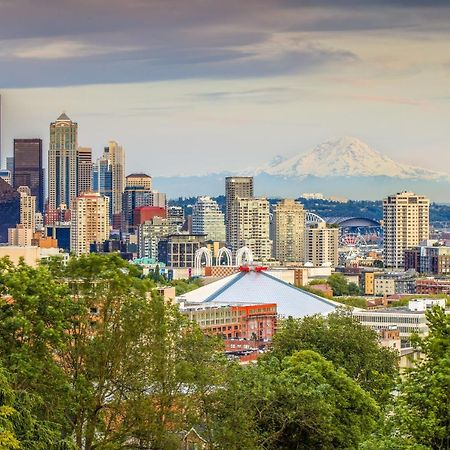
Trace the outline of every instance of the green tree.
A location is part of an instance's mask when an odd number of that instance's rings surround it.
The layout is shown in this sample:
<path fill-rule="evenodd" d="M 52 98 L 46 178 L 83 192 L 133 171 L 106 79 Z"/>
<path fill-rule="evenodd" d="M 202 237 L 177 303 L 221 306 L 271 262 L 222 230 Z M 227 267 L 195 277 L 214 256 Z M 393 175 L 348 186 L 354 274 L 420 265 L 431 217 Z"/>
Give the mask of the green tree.
<path fill-rule="evenodd" d="M 426 338 L 416 338 L 415 344 L 424 354 L 424 358 L 412 369 L 408 373 L 399 387 L 399 395 L 394 406 L 393 414 L 394 422 L 397 427 L 395 431 L 407 440 L 412 440 L 415 444 L 434 449 L 450 449 L 450 316 L 440 307 L 427 312 L 430 332 Z"/>
<path fill-rule="evenodd" d="M 10 381 L 11 377 L 4 368 L 0 368 L 0 448 L 11 450 L 17 449 L 40 450 L 48 449 L 51 450 L 64 450 L 75 449 L 71 443 L 61 439 L 61 432 L 57 424 L 39 420 L 34 412 L 41 401 L 37 398 L 29 394 L 25 391 L 15 391 L 12 387 Z"/>
<path fill-rule="evenodd" d="M 328 283 L 331 287 L 333 291 L 333 295 L 337 296 L 348 295 L 349 293 L 349 288 L 347 280 L 342 274 L 338 273 L 334 273 L 330 277 L 329 276 L 327 281 Z"/>
<path fill-rule="evenodd" d="M 247 403 L 257 431 L 257 440 L 259 448 L 270 449 L 330 449 L 355 448 L 374 429 L 379 413 L 378 407 L 369 394 L 365 391 L 341 369 L 336 369 L 331 363 L 315 352 L 308 350 L 303 350 L 292 354 L 281 362 L 273 357 L 264 360 L 257 366 L 246 370 L 241 391 Z"/>
<path fill-rule="evenodd" d="M 374 331 L 362 325 L 346 311 L 338 311 L 325 317 L 317 315 L 300 319 L 287 319 L 280 324 L 280 328 L 274 338 L 272 354 L 281 360 L 299 350 L 311 350 L 315 351 L 333 363 L 336 367 L 341 368 L 363 388 L 382 404 L 389 399 L 396 380 L 398 356 L 395 352 L 379 345 L 377 335 Z"/>
<path fill-rule="evenodd" d="M 348 294 L 351 295 L 358 295 L 360 294 L 360 290 L 359 286 L 355 283 L 354 282 L 350 282 L 349 284 L 348 282 Z"/>
<path fill-rule="evenodd" d="M 78 306 L 72 302 L 67 287 L 54 279 L 47 267 L 32 268 L 22 263 L 16 266 L 12 265 L 8 259 L 0 260 L 0 360 L 2 365 L 10 374 L 14 374 L 10 381 L 13 389 L 18 392 L 25 391 L 46 401 L 35 405 L 36 414 L 42 420 L 63 423 L 67 406 L 71 398 L 71 390 L 66 377 L 55 356 L 65 348 L 70 339 L 69 331 L 73 319 L 79 312 Z"/>

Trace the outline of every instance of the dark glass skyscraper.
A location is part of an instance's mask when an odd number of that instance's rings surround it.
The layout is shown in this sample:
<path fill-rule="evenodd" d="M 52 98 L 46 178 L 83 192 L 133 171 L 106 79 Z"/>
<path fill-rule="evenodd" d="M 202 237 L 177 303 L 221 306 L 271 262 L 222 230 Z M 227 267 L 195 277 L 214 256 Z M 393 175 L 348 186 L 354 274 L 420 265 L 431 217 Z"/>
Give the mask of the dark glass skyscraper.
<path fill-rule="evenodd" d="M 31 194 L 36 197 L 36 204 L 38 211 L 43 211 L 44 205 L 44 178 L 42 158 L 42 139 L 14 139 L 14 159 L 13 178 L 14 186 L 16 189 L 20 186 L 27 186 L 31 189 Z"/>
<path fill-rule="evenodd" d="M 20 193 L 7 183 L 7 182 L 0 178 L 0 243 L 8 243 L 8 228 L 14 228 L 20 221 Z"/>

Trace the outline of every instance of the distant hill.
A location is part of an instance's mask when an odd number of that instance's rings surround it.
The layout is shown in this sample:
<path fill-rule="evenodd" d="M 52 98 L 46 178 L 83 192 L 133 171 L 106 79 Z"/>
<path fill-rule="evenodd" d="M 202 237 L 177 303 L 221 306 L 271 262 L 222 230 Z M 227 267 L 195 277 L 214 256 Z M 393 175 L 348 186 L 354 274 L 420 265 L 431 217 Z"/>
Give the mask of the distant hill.
<path fill-rule="evenodd" d="M 363 217 L 373 219 L 378 221 L 382 219 L 382 201 L 362 201 L 352 200 L 344 203 L 327 200 L 314 200 L 298 198 L 298 201 L 302 203 L 307 211 L 313 212 L 322 217 Z M 450 205 L 442 204 L 432 203 L 430 207 L 430 222 L 450 222 Z M 182 206 L 185 210 L 186 214 L 191 214 L 192 210 L 191 206 L 195 203 L 197 197 L 189 197 L 185 198 L 181 198 L 168 202 L 172 205 Z M 219 196 L 214 198 L 224 211 L 225 208 L 225 196 Z M 269 199 L 272 205 L 277 203 L 279 199 Z"/>

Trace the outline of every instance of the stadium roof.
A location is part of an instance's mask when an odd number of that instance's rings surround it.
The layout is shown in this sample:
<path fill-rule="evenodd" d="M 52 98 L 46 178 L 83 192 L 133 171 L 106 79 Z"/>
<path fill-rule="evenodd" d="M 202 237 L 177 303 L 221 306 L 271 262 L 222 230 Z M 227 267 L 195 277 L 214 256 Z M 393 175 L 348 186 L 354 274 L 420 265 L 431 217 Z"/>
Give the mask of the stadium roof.
<path fill-rule="evenodd" d="M 373 219 L 362 217 L 327 217 L 323 219 L 330 224 L 336 224 L 342 227 L 377 227 L 381 226 L 379 222 Z"/>
<path fill-rule="evenodd" d="M 239 272 L 177 297 L 178 302 L 184 302 L 190 306 L 194 304 L 223 305 L 243 305 L 276 303 L 278 315 L 286 317 L 291 316 L 297 318 L 318 314 L 325 315 L 335 310 L 340 304 L 323 298 L 295 287 L 275 277 L 264 271 L 259 272 L 251 271 L 249 272 Z"/>

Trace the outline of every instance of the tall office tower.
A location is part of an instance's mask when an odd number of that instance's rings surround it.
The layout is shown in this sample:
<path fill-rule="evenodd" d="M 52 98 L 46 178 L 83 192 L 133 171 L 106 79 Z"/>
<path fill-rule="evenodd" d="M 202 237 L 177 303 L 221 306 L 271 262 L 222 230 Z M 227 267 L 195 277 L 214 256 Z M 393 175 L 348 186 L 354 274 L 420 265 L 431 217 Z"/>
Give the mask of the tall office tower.
<path fill-rule="evenodd" d="M 92 191 L 95 192 L 99 192 L 99 166 L 98 162 L 93 162 L 92 169 L 92 174 L 91 181 Z"/>
<path fill-rule="evenodd" d="M 128 175 L 126 178 L 126 186 L 129 187 L 136 187 L 140 186 L 148 190 L 152 190 L 152 180 L 151 176 L 148 175 L 143 173 L 135 173 Z"/>
<path fill-rule="evenodd" d="M 64 202 L 70 209 L 73 201 L 77 195 L 77 160 L 78 138 L 78 125 L 74 122 L 63 112 L 56 121 L 50 124 L 50 140 L 48 158 L 48 188 L 49 210 L 55 210 Z"/>
<path fill-rule="evenodd" d="M 195 234 L 207 234 L 207 240 L 218 241 L 225 242 L 225 232 L 224 215 L 220 209 L 216 201 L 206 196 L 204 197 L 199 197 L 196 203 L 193 207 L 192 214 L 192 232 Z"/>
<path fill-rule="evenodd" d="M 429 199 L 422 195 L 416 195 L 410 192 L 403 192 L 387 197 L 383 202 L 384 236 L 384 261 L 386 267 L 399 268 L 404 267 L 404 250 L 420 245 L 421 241 L 429 239 Z"/>
<path fill-rule="evenodd" d="M 272 242 L 269 236 L 270 231 L 269 208 L 269 203 L 267 199 L 263 198 L 238 198 L 232 204 L 231 217 L 232 223 L 231 231 L 232 229 L 231 240 L 231 249 L 234 253 L 240 248 L 246 246 L 251 250 L 255 260 L 263 261 L 271 258 L 272 248 Z"/>
<path fill-rule="evenodd" d="M 122 227 L 123 231 L 128 232 L 133 230 L 134 214 L 135 209 L 141 207 L 148 206 L 152 206 L 151 195 L 151 191 L 141 186 L 127 186 L 123 195 L 123 200 Z"/>
<path fill-rule="evenodd" d="M 71 251 L 78 255 L 89 253 L 90 244 L 103 242 L 109 238 L 110 231 L 109 208 L 109 198 L 96 193 L 87 193 L 75 198 L 73 202 L 71 224 Z"/>
<path fill-rule="evenodd" d="M 176 226 L 169 223 L 168 219 L 156 216 L 149 220 L 144 222 L 138 226 L 138 241 L 139 257 L 147 257 L 159 261 L 158 248 L 159 241 L 164 237 L 176 233 Z"/>
<path fill-rule="evenodd" d="M 42 212 L 44 208 L 44 179 L 43 162 L 42 139 L 14 139 L 13 177 L 14 186 L 16 189 L 20 186 L 29 186 L 32 195 L 36 197 L 36 202 L 37 210 Z"/>
<path fill-rule="evenodd" d="M 8 242 L 8 229 L 16 226 L 20 221 L 20 194 L 14 188 L 1 178 L 0 179 L 0 243 L 4 243 Z"/>
<path fill-rule="evenodd" d="M 111 207 L 112 215 L 118 215 L 122 214 L 123 207 L 122 206 L 122 198 L 125 186 L 125 156 L 123 147 L 114 141 L 110 141 L 107 147 L 104 148 L 103 158 L 109 161 L 111 173 L 112 173 L 111 178 L 112 202 Z"/>
<path fill-rule="evenodd" d="M 311 263 L 315 266 L 329 265 L 337 266 L 338 262 L 338 250 L 339 228 L 330 226 L 323 222 L 321 222 L 306 228 L 305 259 L 306 263 Z"/>
<path fill-rule="evenodd" d="M 77 173 L 78 178 L 77 183 L 77 195 L 84 193 L 92 192 L 92 171 L 93 167 L 92 158 L 92 149 L 88 147 L 79 147 L 77 151 L 77 162 L 78 166 Z"/>
<path fill-rule="evenodd" d="M 232 238 L 232 234 L 236 234 L 236 230 L 232 230 L 232 225 L 234 221 L 231 218 L 233 202 L 238 198 L 252 198 L 254 194 L 253 189 L 253 177 L 226 177 L 225 182 L 225 186 L 226 208 L 225 213 L 226 235 L 226 242 L 231 245 Z"/>
<path fill-rule="evenodd" d="M 305 211 L 302 205 L 291 199 L 284 199 L 275 206 L 273 217 L 273 243 L 274 257 L 281 262 L 300 262 L 304 261 L 305 253 Z"/>
<path fill-rule="evenodd" d="M 20 194 L 20 225 L 34 232 L 36 228 L 35 216 L 36 214 L 36 197 L 31 194 L 31 189 L 27 186 L 21 186 L 17 189 Z"/>

